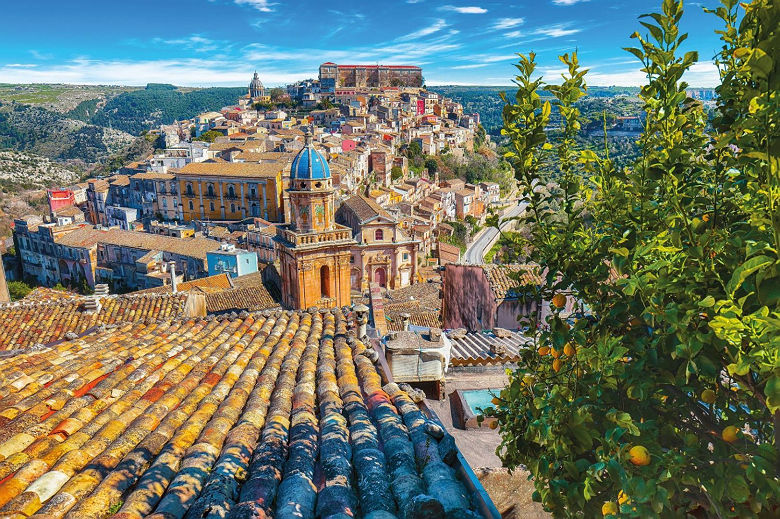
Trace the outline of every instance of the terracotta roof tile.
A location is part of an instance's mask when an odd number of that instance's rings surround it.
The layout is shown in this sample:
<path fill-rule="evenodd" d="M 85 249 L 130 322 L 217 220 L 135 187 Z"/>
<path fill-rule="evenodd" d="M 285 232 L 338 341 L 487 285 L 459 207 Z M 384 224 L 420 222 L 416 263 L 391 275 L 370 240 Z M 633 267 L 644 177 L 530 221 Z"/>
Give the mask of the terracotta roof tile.
<path fill-rule="evenodd" d="M 69 332 L 80 334 L 97 325 L 140 321 L 149 318 L 166 318 L 182 315 L 187 294 L 163 295 L 148 294 L 135 296 L 109 296 L 100 299 L 101 307 L 99 312 L 87 312 L 85 307 L 86 297 L 28 303 L 24 301 L 0 307 L 0 351 L 25 349 L 37 344 L 47 344 L 61 339 Z"/>
<path fill-rule="evenodd" d="M 530 265 L 519 265 L 515 264 L 505 265 L 485 264 L 483 269 L 490 285 L 492 291 L 497 299 L 504 299 L 508 297 L 513 297 L 513 290 L 522 285 L 531 285 L 529 284 L 541 285 L 543 282 L 536 266 Z"/>
<path fill-rule="evenodd" d="M 450 463 L 459 463 L 453 438 L 446 432 L 441 442 L 432 435 L 430 421 L 406 394 L 394 384 L 382 385 L 382 378 L 343 314 L 338 310 L 325 313 L 274 312 L 229 319 L 178 319 L 135 323 L 98 331 L 49 349 L 0 360 L 0 514 L 16 517 L 99 518 L 118 508 L 115 518 L 155 518 L 214 517 L 321 517 L 383 515 L 408 515 L 409 503 L 423 501 L 431 516 L 444 517 L 443 502 L 452 516 L 471 517 L 471 496 Z"/>
<path fill-rule="evenodd" d="M 226 177 L 244 177 L 263 178 L 276 177 L 284 169 L 286 164 L 277 162 L 267 163 L 243 162 L 193 162 L 176 171 L 176 175 L 185 176 L 189 175 L 198 176 L 208 175 Z"/>

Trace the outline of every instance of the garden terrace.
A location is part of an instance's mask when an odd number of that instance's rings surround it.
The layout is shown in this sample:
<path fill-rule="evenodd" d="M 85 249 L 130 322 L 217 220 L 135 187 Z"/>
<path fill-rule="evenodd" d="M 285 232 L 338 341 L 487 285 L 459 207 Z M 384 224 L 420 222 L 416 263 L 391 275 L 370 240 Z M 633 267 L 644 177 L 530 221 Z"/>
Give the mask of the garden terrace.
<path fill-rule="evenodd" d="M 98 311 L 89 311 L 85 305 L 89 298 L 85 297 L 30 303 L 24 301 L 0 306 L 0 352 L 11 350 L 23 350 L 37 344 L 45 345 L 64 338 L 68 333 L 81 334 L 93 327 L 103 324 L 113 324 L 179 316 L 185 312 L 186 304 L 188 298 L 187 294 L 149 294 L 133 296 L 107 296 L 99 299 L 100 305 Z"/>
<path fill-rule="evenodd" d="M 27 351 L 0 362 L 0 516 L 17 519 L 102 518 L 129 519 L 260 518 L 264 517 L 406 519 L 442 517 L 479 518 L 471 502 L 486 505 L 479 483 L 457 476 L 465 472 L 452 437 L 415 405 L 408 395 L 393 383 L 385 384 L 365 345 L 355 337 L 351 316 L 335 311 L 243 313 L 239 318 L 188 318 L 152 320 L 108 326 L 41 351 Z"/>

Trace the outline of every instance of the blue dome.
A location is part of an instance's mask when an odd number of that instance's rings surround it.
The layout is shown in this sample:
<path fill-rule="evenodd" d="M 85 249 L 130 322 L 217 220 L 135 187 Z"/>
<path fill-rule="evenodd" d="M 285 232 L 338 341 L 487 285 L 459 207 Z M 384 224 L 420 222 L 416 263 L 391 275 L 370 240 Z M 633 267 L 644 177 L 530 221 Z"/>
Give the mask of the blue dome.
<path fill-rule="evenodd" d="M 298 179 L 326 179 L 331 177 L 330 170 L 325 158 L 310 145 L 303 148 L 298 154 L 293 161 L 290 172 L 290 176 L 291 180 Z"/>

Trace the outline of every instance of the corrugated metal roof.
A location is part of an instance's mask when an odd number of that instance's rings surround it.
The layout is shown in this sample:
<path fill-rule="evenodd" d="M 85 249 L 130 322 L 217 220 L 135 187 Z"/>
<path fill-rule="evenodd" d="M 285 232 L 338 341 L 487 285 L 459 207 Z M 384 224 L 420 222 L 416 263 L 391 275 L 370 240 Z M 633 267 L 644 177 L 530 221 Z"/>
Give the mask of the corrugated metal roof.
<path fill-rule="evenodd" d="M 452 338 L 452 333 L 447 333 L 453 345 L 450 364 L 454 366 L 460 366 L 502 364 L 518 362 L 520 351 L 531 343 L 531 339 L 515 332 L 509 332 L 510 336 L 506 338 L 498 338 L 493 332 L 469 332 L 463 338 L 457 339 Z M 494 341 L 506 347 L 506 354 L 499 356 L 491 353 L 491 345 Z"/>

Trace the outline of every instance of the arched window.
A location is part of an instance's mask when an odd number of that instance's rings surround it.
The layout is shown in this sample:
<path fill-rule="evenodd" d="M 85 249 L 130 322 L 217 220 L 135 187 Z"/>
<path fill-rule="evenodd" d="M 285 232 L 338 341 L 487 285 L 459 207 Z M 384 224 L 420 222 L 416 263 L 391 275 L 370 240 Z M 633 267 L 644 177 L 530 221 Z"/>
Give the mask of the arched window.
<path fill-rule="evenodd" d="M 323 265 L 320 270 L 320 282 L 321 294 L 324 299 L 326 297 L 331 298 L 332 296 L 330 280 L 330 270 L 327 265 Z"/>
<path fill-rule="evenodd" d="M 209 203 L 210 209 L 210 211 L 214 212 L 213 211 L 215 210 L 214 205 L 214 203 L 212 202 Z"/>
<path fill-rule="evenodd" d="M 194 210 L 193 201 L 190 200 L 189 203 L 189 209 L 190 211 Z"/>
<path fill-rule="evenodd" d="M 232 184 L 228 186 L 228 195 L 230 198 L 234 198 L 235 196 L 235 189 L 233 185 Z"/>
<path fill-rule="evenodd" d="M 188 196 L 194 196 L 193 190 L 193 186 L 191 183 L 187 183 L 186 186 L 186 192 Z"/>
<path fill-rule="evenodd" d="M 377 229 L 375 232 L 375 240 L 378 241 L 382 241 L 384 238 L 384 234 L 382 229 Z"/>
<path fill-rule="evenodd" d="M 231 203 L 231 212 L 235 212 L 235 204 L 233 203 Z"/>
<path fill-rule="evenodd" d="M 207 192 L 208 196 L 213 197 L 214 195 L 214 188 L 213 184 L 208 184 L 207 187 Z"/>

